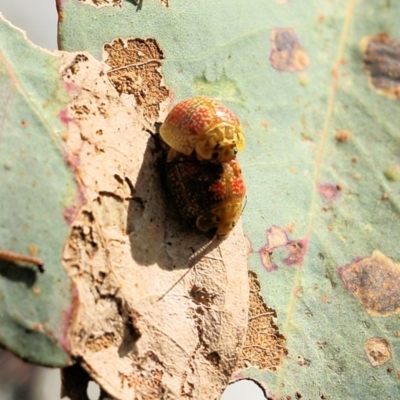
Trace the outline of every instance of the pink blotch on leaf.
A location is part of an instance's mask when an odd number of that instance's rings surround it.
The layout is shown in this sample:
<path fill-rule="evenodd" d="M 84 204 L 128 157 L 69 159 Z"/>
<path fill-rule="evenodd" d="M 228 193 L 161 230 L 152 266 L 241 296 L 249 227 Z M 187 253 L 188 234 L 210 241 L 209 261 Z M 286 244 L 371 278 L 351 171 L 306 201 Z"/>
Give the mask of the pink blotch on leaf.
<path fill-rule="evenodd" d="M 73 205 L 73 206 L 66 208 L 63 213 L 64 220 L 66 221 L 68 225 L 71 225 L 75 219 L 78 213 L 78 207 L 77 205 Z"/>
<path fill-rule="evenodd" d="M 67 125 L 73 120 L 68 114 L 68 109 L 64 108 L 59 112 L 58 116 L 60 120 L 63 124 Z"/>
<path fill-rule="evenodd" d="M 79 86 L 72 82 L 68 82 L 64 81 L 63 84 L 66 91 L 71 95 L 77 95 L 81 92 L 81 88 Z"/>
<path fill-rule="evenodd" d="M 303 293 L 303 288 L 300 286 L 295 286 L 293 290 L 293 293 L 295 297 L 302 297 Z"/>
<path fill-rule="evenodd" d="M 67 165 L 71 168 L 75 175 L 75 180 L 77 184 L 78 189 L 76 194 L 74 203 L 65 208 L 63 212 L 63 216 L 68 225 L 71 225 L 75 219 L 78 212 L 81 207 L 85 204 L 86 200 L 83 188 L 82 188 L 80 179 L 77 177 L 80 164 L 79 156 L 70 153 L 65 150 L 62 152 Z"/>
<path fill-rule="evenodd" d="M 267 230 L 266 234 L 267 238 L 267 243 L 258 251 L 262 263 L 266 270 L 270 272 L 278 269 L 278 266 L 273 262 L 272 257 L 275 250 L 280 249 L 284 249 L 288 252 L 288 256 L 282 262 L 287 266 L 300 265 L 303 263 L 305 255 L 307 251 L 308 243 L 308 239 L 306 238 L 295 240 L 290 239 L 285 231 L 281 228 L 277 226 L 273 226 Z"/>
<path fill-rule="evenodd" d="M 68 352 L 70 351 L 69 335 L 73 317 L 77 310 L 79 306 L 79 293 L 77 288 L 75 284 L 71 281 L 71 288 L 70 286 L 72 300 L 69 307 L 64 312 L 62 324 L 62 336 L 60 340 L 60 343 L 63 349 Z"/>
<path fill-rule="evenodd" d="M 340 191 L 337 185 L 327 183 L 325 184 L 319 184 L 318 187 L 318 191 L 321 196 L 327 200 L 333 202 L 338 199 L 340 195 Z"/>
<path fill-rule="evenodd" d="M 78 155 L 75 155 L 70 153 L 66 151 L 63 151 L 63 155 L 66 162 L 69 167 L 70 167 L 76 172 L 80 165 L 80 159 Z"/>
<path fill-rule="evenodd" d="M 289 241 L 286 247 L 289 251 L 289 253 L 288 257 L 284 259 L 284 261 L 285 265 L 289 266 L 296 265 L 302 265 L 307 250 L 308 244 L 308 239 L 304 238 L 297 240 Z"/>

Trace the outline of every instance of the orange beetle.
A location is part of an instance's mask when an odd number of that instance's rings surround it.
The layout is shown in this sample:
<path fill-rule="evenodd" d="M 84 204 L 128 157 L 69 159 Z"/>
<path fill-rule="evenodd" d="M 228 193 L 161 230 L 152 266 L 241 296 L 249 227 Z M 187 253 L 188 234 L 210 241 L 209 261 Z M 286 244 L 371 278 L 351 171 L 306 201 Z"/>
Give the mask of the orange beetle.
<path fill-rule="evenodd" d="M 170 147 L 187 156 L 191 155 L 194 151 L 199 160 L 215 160 L 221 162 L 227 162 L 234 158 L 238 151 L 243 151 L 245 144 L 245 137 L 239 119 L 225 106 L 214 99 L 200 96 L 190 98 L 182 101 L 173 107 L 160 129 L 160 134 L 163 139 Z"/>
<path fill-rule="evenodd" d="M 246 190 L 240 166 L 236 158 L 224 163 L 220 163 L 205 161 L 199 161 L 194 154 L 188 156 L 171 149 L 168 155 L 166 166 L 166 178 L 168 188 L 183 218 L 194 222 L 198 229 L 205 232 L 215 229 L 218 237 L 223 239 L 227 237 L 239 219 L 242 211 Z"/>

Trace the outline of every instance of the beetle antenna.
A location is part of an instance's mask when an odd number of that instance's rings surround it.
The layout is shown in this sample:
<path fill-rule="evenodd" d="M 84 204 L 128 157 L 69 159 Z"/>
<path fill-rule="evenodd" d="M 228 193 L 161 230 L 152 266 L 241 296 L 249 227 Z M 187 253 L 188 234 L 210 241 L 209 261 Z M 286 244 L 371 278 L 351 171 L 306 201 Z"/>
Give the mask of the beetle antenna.
<path fill-rule="evenodd" d="M 157 299 L 157 302 L 163 300 L 166 295 L 172 291 L 186 276 L 191 270 L 194 266 L 195 265 L 191 265 L 185 273 L 169 288 L 162 296 Z"/>
<path fill-rule="evenodd" d="M 242 208 L 241 215 L 240 213 L 241 217 L 243 213 L 247 204 L 247 195 L 245 195 L 244 203 Z"/>
<path fill-rule="evenodd" d="M 158 147 L 158 150 L 162 150 L 163 152 L 167 153 L 170 148 L 162 139 L 159 133 L 159 126 L 162 124 L 158 123 L 155 123 L 155 132 L 149 129 L 145 129 L 145 133 L 146 131 L 153 139 L 156 146 L 157 149 Z"/>
<path fill-rule="evenodd" d="M 171 290 L 177 286 L 196 265 L 205 255 L 211 251 L 220 244 L 221 240 L 220 241 L 215 235 L 209 242 L 204 245 L 190 256 L 189 261 L 189 265 L 188 269 L 161 297 L 156 300 L 159 301 L 163 299 L 167 294 L 171 292 Z"/>

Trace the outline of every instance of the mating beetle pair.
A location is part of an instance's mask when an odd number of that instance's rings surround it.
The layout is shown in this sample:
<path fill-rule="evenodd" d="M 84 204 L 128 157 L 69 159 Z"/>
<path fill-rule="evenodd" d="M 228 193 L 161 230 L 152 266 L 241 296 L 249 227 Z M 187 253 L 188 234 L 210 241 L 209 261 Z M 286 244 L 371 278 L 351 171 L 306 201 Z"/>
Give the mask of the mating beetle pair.
<path fill-rule="evenodd" d="M 160 134 L 164 141 L 171 147 L 167 156 L 166 169 L 167 185 L 183 218 L 194 221 L 198 229 L 205 232 L 216 229 L 216 233 L 219 238 L 226 238 L 237 222 L 241 214 L 246 190 L 240 167 L 236 157 L 237 152 L 243 150 L 245 143 L 244 134 L 238 119 L 227 107 L 213 99 L 205 97 L 193 97 L 185 100 L 177 104 L 170 112 L 160 129 Z"/>

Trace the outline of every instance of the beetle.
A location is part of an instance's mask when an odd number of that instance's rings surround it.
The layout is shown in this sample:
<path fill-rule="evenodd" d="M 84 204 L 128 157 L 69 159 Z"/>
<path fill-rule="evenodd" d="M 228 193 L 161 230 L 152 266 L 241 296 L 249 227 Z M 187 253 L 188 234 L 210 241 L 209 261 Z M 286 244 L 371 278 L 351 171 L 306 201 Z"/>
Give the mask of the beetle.
<path fill-rule="evenodd" d="M 199 161 L 194 154 L 186 155 L 172 149 L 168 153 L 166 164 L 166 180 L 167 188 L 175 202 L 178 209 L 183 218 L 193 222 L 200 231 L 207 232 L 214 229 L 218 238 L 225 239 L 234 227 L 241 216 L 246 190 L 242 173 L 238 160 L 235 158 L 223 163 L 204 161 Z"/>
<path fill-rule="evenodd" d="M 245 136 L 239 120 L 236 115 L 220 102 L 212 98 L 201 96 L 197 96 L 182 101 L 175 105 L 169 113 L 160 128 L 160 134 L 162 138 L 170 147 L 187 156 L 191 155 L 194 152 L 199 160 L 212 160 L 222 162 L 227 162 L 236 157 L 236 154 L 244 149 L 245 143 Z"/>

